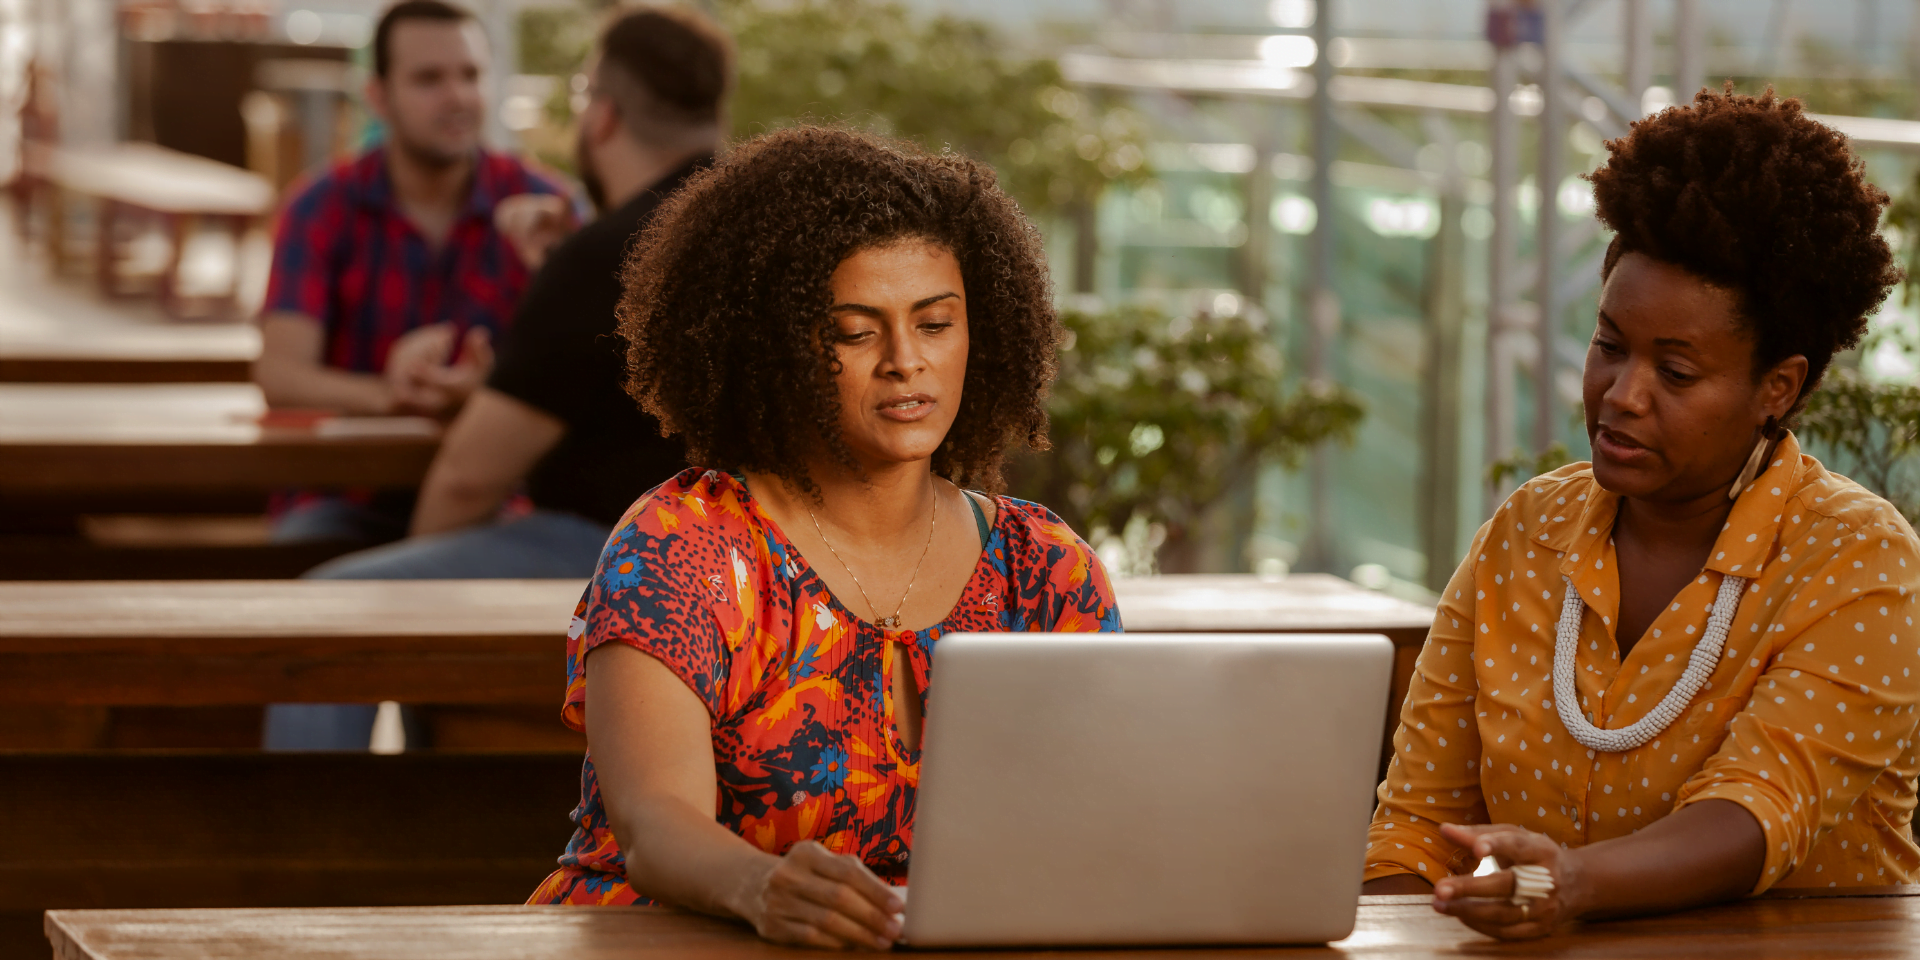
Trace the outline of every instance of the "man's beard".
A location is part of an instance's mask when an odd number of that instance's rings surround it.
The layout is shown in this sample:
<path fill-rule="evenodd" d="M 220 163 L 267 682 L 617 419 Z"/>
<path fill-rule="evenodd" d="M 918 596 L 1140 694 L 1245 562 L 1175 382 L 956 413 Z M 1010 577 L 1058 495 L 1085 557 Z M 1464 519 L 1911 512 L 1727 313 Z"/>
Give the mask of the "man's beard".
<path fill-rule="evenodd" d="M 449 152 L 434 146 L 411 139 L 396 128 L 390 128 L 389 141 L 392 146 L 399 150 L 415 163 L 425 167 L 440 169 L 451 168 L 467 160 L 472 155 L 470 150 Z"/>
<path fill-rule="evenodd" d="M 584 125 L 576 137 L 575 148 L 575 163 L 577 173 L 596 211 L 604 211 L 606 207 L 605 185 L 594 165 L 587 143 Z"/>

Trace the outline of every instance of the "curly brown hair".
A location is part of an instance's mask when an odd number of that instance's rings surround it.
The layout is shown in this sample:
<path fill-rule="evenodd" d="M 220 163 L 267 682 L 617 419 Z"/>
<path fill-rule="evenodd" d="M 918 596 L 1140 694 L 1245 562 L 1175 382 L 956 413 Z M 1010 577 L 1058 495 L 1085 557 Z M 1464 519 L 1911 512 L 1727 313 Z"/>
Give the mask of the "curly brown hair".
<path fill-rule="evenodd" d="M 857 466 L 840 433 L 829 278 L 844 259 L 863 249 L 919 237 L 943 245 L 958 261 L 966 293 L 970 345 L 961 405 L 931 468 L 957 483 L 998 491 L 1004 451 L 1015 441 L 1046 449 L 1046 390 L 1053 377 L 1059 330 L 1040 235 L 983 164 L 951 153 L 931 155 L 911 145 L 838 128 L 799 126 L 758 137 L 737 147 L 664 203 L 626 262 L 619 328 L 629 342 L 627 390 L 674 435 L 682 437 L 695 467 L 769 472 L 813 493 L 805 467 L 822 445 L 837 463 Z"/>
<path fill-rule="evenodd" d="M 1903 276 L 1877 226 L 1889 195 L 1869 181 L 1843 135 L 1806 116 L 1798 99 L 1736 95 L 1730 81 L 1723 92 L 1700 91 L 1691 105 L 1671 108 L 1632 124 L 1629 135 L 1607 142 L 1608 163 L 1587 176 L 1594 188 L 1598 218 L 1617 232 L 1604 256 L 1603 280 L 1625 253 L 1636 252 L 1674 266 L 1732 293 L 1753 338 L 1755 377 L 1789 357 L 1803 354 L 1810 365 L 1801 400 L 1817 386 L 1833 355 L 1860 342 L 1867 318 Z"/>

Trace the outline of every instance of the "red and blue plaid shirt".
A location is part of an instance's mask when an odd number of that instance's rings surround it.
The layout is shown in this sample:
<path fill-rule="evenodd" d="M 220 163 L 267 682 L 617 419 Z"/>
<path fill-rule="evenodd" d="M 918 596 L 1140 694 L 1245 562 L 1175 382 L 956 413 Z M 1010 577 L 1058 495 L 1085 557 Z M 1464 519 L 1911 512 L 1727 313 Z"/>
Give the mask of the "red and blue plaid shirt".
<path fill-rule="evenodd" d="M 281 212 L 264 311 L 301 313 L 320 322 L 325 333 L 323 361 L 328 366 L 357 372 L 380 373 L 392 343 L 414 327 L 450 322 L 459 334 L 476 325 L 497 334 L 505 328 L 530 277 L 523 263 L 493 225 L 493 210 L 499 200 L 519 193 L 567 194 L 559 184 L 512 157 L 483 151 L 478 154 L 470 196 L 442 246 L 436 251 L 401 211 L 394 196 L 383 147 L 374 149 L 355 159 L 338 165 L 296 190 Z"/>

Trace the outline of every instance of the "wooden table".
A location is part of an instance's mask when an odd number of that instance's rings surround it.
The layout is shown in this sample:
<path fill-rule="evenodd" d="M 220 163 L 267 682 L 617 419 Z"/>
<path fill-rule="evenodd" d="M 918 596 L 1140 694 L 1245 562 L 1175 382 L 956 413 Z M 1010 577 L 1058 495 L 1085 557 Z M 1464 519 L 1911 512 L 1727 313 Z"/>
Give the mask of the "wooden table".
<path fill-rule="evenodd" d="M 465 907 L 424 908 L 48 911 L 43 925 L 56 960 L 520 960 L 629 960 L 695 956 L 711 960 L 832 955 L 766 944 L 742 926 L 663 907 Z M 1872 888 L 1880 895 L 1758 899 L 1655 918 L 1584 925 L 1541 941 L 1500 945 L 1431 910 L 1424 897 L 1362 897 L 1354 935 L 1329 946 L 1288 948 L 1073 950 L 1075 960 L 1143 960 L 1178 957 L 1389 958 L 1468 956 L 1686 958 L 1909 957 L 1920 951 L 1920 888 Z M 1009 960 L 1062 954 L 1057 951 L 1007 951 L 938 953 Z"/>
<path fill-rule="evenodd" d="M 41 499 L 142 503 L 182 496 L 265 492 L 284 487 L 417 487 L 438 446 L 439 429 L 432 421 L 415 417 L 329 418 L 295 426 L 262 425 L 267 406 L 252 384 L 130 384 L 126 385 L 0 384 L 0 500 Z"/>
<path fill-rule="evenodd" d="M 571 580 L 267 581 L 0 583 L 0 703 L 198 706 L 284 702 L 380 702 L 535 705 L 557 711 L 564 691 L 564 637 L 583 583 Z"/>
<path fill-rule="evenodd" d="M 577 795 L 581 745 L 576 740 L 534 755 L 412 753 L 396 756 L 98 751 L 0 753 L 0 956 L 22 936 L 37 938 L 39 911 L 61 907 L 252 906 L 501 902 L 523 897 L 549 868 L 571 829 L 564 817 Z M 0 724 L 8 707 L 17 710 L 207 709 L 281 701 L 400 701 L 468 711 L 465 724 L 484 711 L 527 710 L 540 729 L 562 734 L 557 715 L 564 688 L 564 636 L 581 581 L 301 581 L 0 583 Z M 1298 577 L 1280 581 L 1213 577 L 1117 583 L 1124 620 L 1133 629 L 1205 629 L 1195 611 L 1214 610 L 1213 630 L 1370 630 L 1411 636 L 1427 614 L 1331 578 Z"/>
<path fill-rule="evenodd" d="M 574 580 L 270 581 L 0 583 L 0 703 L 206 705 L 304 701 L 558 705 L 566 626 L 584 584 Z M 1406 649 L 1417 648 L 1431 614 L 1419 607 L 1322 575 L 1300 575 L 1276 581 L 1250 577 L 1168 577 L 1115 582 L 1124 622 L 1133 632 L 1176 630 L 1387 633 Z"/>
<path fill-rule="evenodd" d="M 123 143 L 105 147 L 76 149 L 29 143 L 23 152 L 25 176 L 47 209 L 48 245 L 57 269 L 70 258 L 65 230 L 65 204 L 71 196 L 90 200 L 96 205 L 95 255 L 97 276 L 102 291 L 109 296 L 124 295 L 117 232 L 122 221 L 158 220 L 170 239 L 170 257 L 158 276 L 160 302 L 172 314 L 186 312 L 178 277 L 185 242 L 202 220 L 230 231 L 236 245 L 254 220 L 271 212 L 275 199 L 273 187 L 265 178 L 244 169 L 146 143 Z M 219 307 L 232 308 L 238 284 L 237 271 L 233 287 L 213 300 Z"/>
<path fill-rule="evenodd" d="M 236 337 L 214 343 L 203 337 L 188 339 L 141 331 L 29 340 L 16 337 L 0 337 L 0 383 L 81 383 L 104 384 L 164 383 L 249 383 L 251 364 L 258 354 L 257 337 Z"/>

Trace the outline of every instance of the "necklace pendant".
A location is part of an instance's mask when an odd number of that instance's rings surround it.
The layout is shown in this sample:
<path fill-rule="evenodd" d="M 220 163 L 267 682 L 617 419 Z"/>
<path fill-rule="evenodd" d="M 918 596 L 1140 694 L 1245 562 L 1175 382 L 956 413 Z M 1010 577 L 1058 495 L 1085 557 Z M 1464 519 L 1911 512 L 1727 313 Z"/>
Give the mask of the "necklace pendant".
<path fill-rule="evenodd" d="M 877 619 L 876 625 L 885 629 L 897 629 L 901 624 L 900 616 L 893 615 Z"/>

